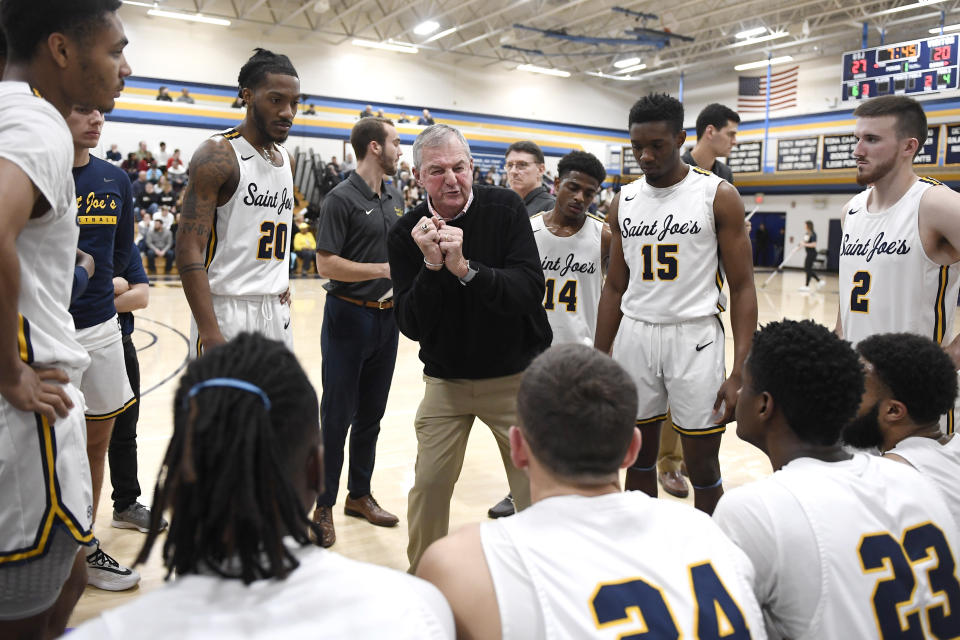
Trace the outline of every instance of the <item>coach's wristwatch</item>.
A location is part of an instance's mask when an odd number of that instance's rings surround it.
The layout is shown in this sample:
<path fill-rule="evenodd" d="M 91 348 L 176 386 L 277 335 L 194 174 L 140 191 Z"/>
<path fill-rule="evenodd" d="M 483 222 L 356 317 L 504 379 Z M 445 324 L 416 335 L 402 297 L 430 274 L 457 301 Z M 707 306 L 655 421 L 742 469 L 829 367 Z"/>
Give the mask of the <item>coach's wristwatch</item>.
<path fill-rule="evenodd" d="M 465 286 L 477 275 L 478 271 L 477 269 L 473 267 L 470 261 L 467 261 L 468 269 L 467 273 L 462 277 L 457 278 L 461 284 Z"/>

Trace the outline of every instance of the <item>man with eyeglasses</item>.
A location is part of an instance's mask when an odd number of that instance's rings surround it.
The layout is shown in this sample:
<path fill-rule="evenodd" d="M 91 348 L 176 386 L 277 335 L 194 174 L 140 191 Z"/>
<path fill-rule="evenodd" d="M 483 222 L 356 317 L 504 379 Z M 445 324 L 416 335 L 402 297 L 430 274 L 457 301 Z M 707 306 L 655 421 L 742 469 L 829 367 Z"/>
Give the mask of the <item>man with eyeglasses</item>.
<path fill-rule="evenodd" d="M 543 151 L 533 141 L 519 141 L 513 143 L 508 147 L 505 158 L 505 165 L 509 188 L 518 194 L 523 199 L 528 215 L 532 216 L 540 212 L 552 210 L 556 199 L 542 184 L 542 180 L 545 170 L 545 163 Z"/>

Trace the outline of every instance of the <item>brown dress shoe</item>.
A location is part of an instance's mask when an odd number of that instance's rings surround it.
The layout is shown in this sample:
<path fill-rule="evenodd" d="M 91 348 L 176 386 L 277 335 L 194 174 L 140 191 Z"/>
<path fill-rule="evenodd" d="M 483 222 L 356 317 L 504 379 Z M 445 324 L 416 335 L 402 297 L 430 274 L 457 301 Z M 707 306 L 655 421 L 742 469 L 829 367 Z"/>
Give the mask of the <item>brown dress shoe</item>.
<path fill-rule="evenodd" d="M 660 484 L 667 493 L 679 498 L 686 498 L 689 494 L 689 489 L 686 481 L 678 470 L 658 472 L 658 479 Z"/>
<path fill-rule="evenodd" d="M 318 506 L 313 513 L 313 522 L 318 523 L 321 534 L 321 538 L 317 539 L 311 528 L 309 536 L 312 541 L 319 546 L 326 548 L 331 546 L 336 542 L 336 537 L 331 507 L 323 506 Z"/>
<path fill-rule="evenodd" d="M 397 525 L 399 521 L 397 517 L 381 508 L 372 495 L 369 494 L 360 498 L 352 498 L 348 495 L 345 502 L 344 513 L 349 516 L 364 518 L 372 524 L 377 526 L 390 527 Z"/>

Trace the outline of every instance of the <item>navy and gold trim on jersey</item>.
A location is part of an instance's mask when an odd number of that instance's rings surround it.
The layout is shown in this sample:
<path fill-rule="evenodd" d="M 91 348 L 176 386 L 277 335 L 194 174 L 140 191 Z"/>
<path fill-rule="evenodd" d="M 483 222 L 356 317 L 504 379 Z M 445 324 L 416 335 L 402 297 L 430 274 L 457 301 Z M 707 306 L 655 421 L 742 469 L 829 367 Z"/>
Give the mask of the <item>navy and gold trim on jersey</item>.
<path fill-rule="evenodd" d="M 690 165 L 692 171 L 693 171 L 702 175 L 709 176 L 713 175 L 713 173 L 712 172 L 701 168 L 697 166 Z"/>
<path fill-rule="evenodd" d="M 666 419 L 667 413 L 644 419 L 639 419 L 635 421 L 636 426 L 640 426 L 649 424 L 661 421 Z"/>
<path fill-rule="evenodd" d="M 942 186 L 943 183 L 931 177 L 927 176 L 928 177 L 923 177 L 919 178 L 919 181 L 934 186 Z"/>
<path fill-rule="evenodd" d="M 588 212 L 586 216 L 592 218 L 602 223 L 606 221 L 602 218 L 594 214 Z"/>
<path fill-rule="evenodd" d="M 726 425 L 714 425 L 703 429 L 693 430 L 684 428 L 674 424 L 673 427 L 679 434 L 686 436 L 703 436 L 717 434 L 723 434 L 726 430 Z"/>
<path fill-rule="evenodd" d="M 30 337 L 30 322 L 22 315 L 18 313 L 18 350 L 20 358 L 24 363 L 31 364 L 34 360 L 34 352 Z"/>
<path fill-rule="evenodd" d="M 25 561 L 41 557 L 46 553 L 54 526 L 59 520 L 78 543 L 86 544 L 92 541 L 94 536 L 92 530 L 85 530 L 78 520 L 60 500 L 61 489 L 55 472 L 56 466 L 56 438 L 54 430 L 47 419 L 39 414 L 35 414 L 38 437 L 40 442 L 41 458 L 45 488 L 45 507 L 35 539 L 30 546 L 0 553 L 0 565 Z"/>
<path fill-rule="evenodd" d="M 949 266 L 940 266 L 938 274 L 938 285 L 934 313 L 935 322 L 933 339 L 938 343 L 942 343 L 945 334 L 947 318 L 946 313 L 946 292 L 949 280 Z"/>
<path fill-rule="evenodd" d="M 947 413 L 946 435 L 952 435 L 955 431 L 955 409 L 950 409 Z"/>
<path fill-rule="evenodd" d="M 214 210 L 213 220 L 209 237 L 204 265 L 205 269 L 209 269 L 216 252 L 217 246 L 217 225 L 218 219 L 217 212 Z"/>
<path fill-rule="evenodd" d="M 241 136 L 240 132 L 235 128 L 221 134 L 225 139 L 230 140 L 237 138 Z"/>
<path fill-rule="evenodd" d="M 105 421 L 114 418 L 122 413 L 131 406 L 137 402 L 136 397 L 132 398 L 121 407 L 118 409 L 105 414 L 85 414 L 85 419 L 91 421 Z"/>
<path fill-rule="evenodd" d="M 718 298 L 717 307 L 720 312 L 725 311 L 725 307 L 718 301 L 722 299 L 722 291 L 724 283 L 724 278 L 723 273 L 719 264 L 719 257 L 718 259 L 718 265 L 716 273 L 716 278 L 715 280 L 718 292 Z"/>

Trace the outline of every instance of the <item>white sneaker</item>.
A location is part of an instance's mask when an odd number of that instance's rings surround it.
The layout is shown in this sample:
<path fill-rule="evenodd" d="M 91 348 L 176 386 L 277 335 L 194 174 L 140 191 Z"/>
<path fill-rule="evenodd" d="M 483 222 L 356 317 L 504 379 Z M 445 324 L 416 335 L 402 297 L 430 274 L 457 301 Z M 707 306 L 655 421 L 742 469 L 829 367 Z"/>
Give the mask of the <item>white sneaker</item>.
<path fill-rule="evenodd" d="M 825 285 L 825 281 L 821 280 L 819 280 L 816 285 L 816 288 L 818 291 L 822 289 Z"/>
<path fill-rule="evenodd" d="M 138 572 L 120 564 L 100 548 L 100 543 L 96 540 L 96 549 L 86 557 L 88 573 L 88 584 L 97 588 L 109 591 L 121 591 L 133 588 L 140 582 L 140 576 Z"/>
<path fill-rule="evenodd" d="M 810 290 L 811 289 L 807 286 L 801 286 L 798 290 L 798 291 L 803 292 L 809 292 Z"/>

